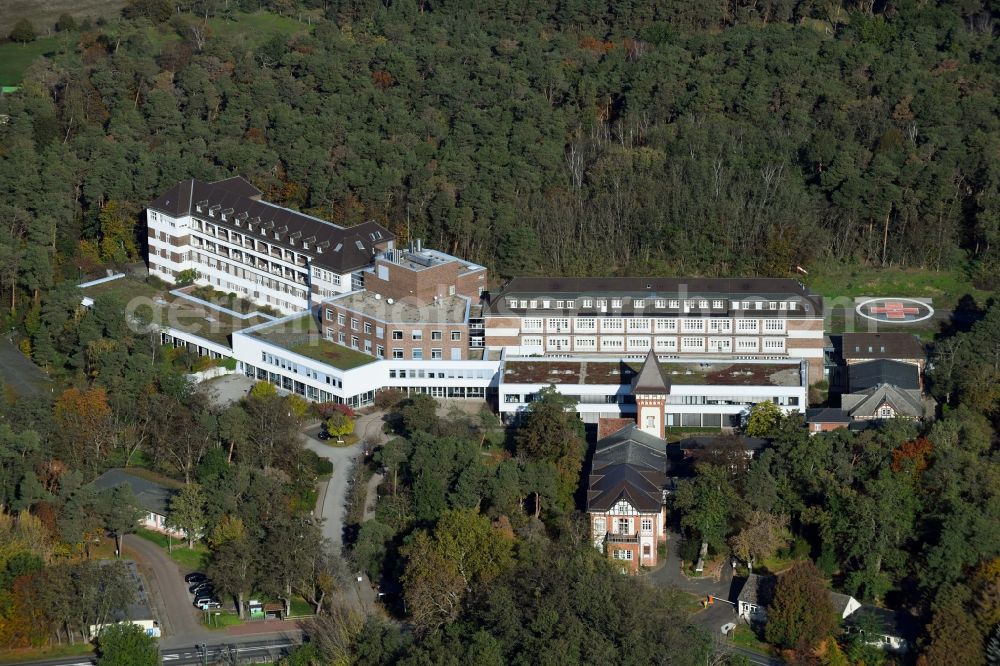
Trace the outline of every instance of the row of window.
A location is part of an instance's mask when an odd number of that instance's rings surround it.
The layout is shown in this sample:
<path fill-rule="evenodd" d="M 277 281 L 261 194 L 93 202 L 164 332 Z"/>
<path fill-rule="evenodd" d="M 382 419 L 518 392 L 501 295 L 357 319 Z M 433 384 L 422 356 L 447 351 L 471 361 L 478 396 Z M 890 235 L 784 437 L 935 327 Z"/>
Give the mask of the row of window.
<path fill-rule="evenodd" d="M 720 310 L 726 307 L 726 299 L 660 299 L 628 298 L 593 298 L 567 299 L 536 298 L 526 299 L 507 297 L 507 306 L 512 309 L 543 309 L 574 310 L 580 304 L 581 309 L 597 309 L 603 311 L 609 307 L 613 309 L 621 309 L 630 301 L 633 309 L 645 309 L 650 307 L 658 309 L 712 310 Z M 728 303 L 733 310 L 798 310 L 798 304 L 795 300 L 769 301 L 754 299 L 750 300 L 733 300 Z"/>
<path fill-rule="evenodd" d="M 592 336 L 521 336 L 521 348 L 542 348 L 546 351 L 560 352 L 565 351 L 594 352 L 599 351 L 616 352 L 625 351 L 640 352 L 652 349 L 658 352 L 702 352 L 719 353 L 764 351 L 777 353 L 786 351 L 786 338 L 760 338 L 700 337 L 681 337 L 678 344 L 678 337 L 651 337 Z"/>
<path fill-rule="evenodd" d="M 202 232 L 208 235 L 220 238 L 237 245 L 248 247 L 264 254 L 272 255 L 276 253 L 280 258 L 293 263 L 303 264 L 311 258 L 306 255 L 300 254 L 277 245 L 265 243 L 248 235 L 243 234 L 193 218 L 191 226 L 193 230 Z M 281 240 L 281 235 L 276 229 L 273 235 L 275 240 Z M 294 238 L 288 237 L 288 244 L 293 246 L 297 243 Z M 266 237 L 267 231 L 264 227 L 259 228 L 261 235 Z M 309 250 L 309 242 L 302 242 L 303 249 Z M 322 253 L 322 247 L 315 247 L 316 253 Z M 248 225 L 247 229 L 248 233 L 253 231 L 252 225 Z M 237 219 L 236 225 L 241 226 Z M 224 216 L 222 221 L 227 221 Z"/>
<path fill-rule="evenodd" d="M 612 525 L 616 534 L 629 535 L 633 534 L 633 518 L 617 517 L 612 520 Z M 593 531 L 595 535 L 603 535 L 608 531 L 605 517 L 601 516 L 596 516 L 593 520 Z M 651 535 L 653 530 L 653 518 L 644 517 L 640 519 L 640 526 L 642 535 Z"/>
<path fill-rule="evenodd" d="M 521 330 L 525 332 L 598 332 L 626 332 L 699 332 L 728 333 L 733 331 L 735 325 L 736 332 L 753 333 L 762 330 L 766 332 L 786 332 L 786 319 L 767 319 L 691 318 L 678 319 L 672 318 L 599 318 L 588 317 L 566 318 L 538 318 L 526 317 L 521 320 Z"/>
<path fill-rule="evenodd" d="M 349 317 L 351 331 L 362 331 L 367 335 L 371 335 L 374 329 L 375 336 L 381 340 L 384 336 L 384 330 L 382 326 L 374 325 L 370 322 L 361 320 L 355 317 Z M 325 312 L 326 321 L 333 321 L 335 317 L 339 326 L 348 326 L 348 315 L 343 312 L 334 313 L 333 309 L 327 308 Z M 413 341 L 423 341 L 425 331 L 417 329 L 410 332 L 410 336 Z M 430 332 L 430 341 L 443 341 L 444 331 L 436 330 Z M 404 340 L 404 331 L 394 329 L 391 333 L 391 340 Z M 450 340 L 459 343 L 462 339 L 462 331 L 450 331 Z"/>
<path fill-rule="evenodd" d="M 312 270 L 312 274 L 314 278 L 337 286 L 341 286 L 341 277 L 340 275 L 313 265 Z"/>
<path fill-rule="evenodd" d="M 342 383 L 339 378 L 320 373 L 306 366 L 300 366 L 292 361 L 270 353 L 261 351 L 261 361 L 266 364 L 273 365 L 283 370 L 289 371 L 295 374 L 302 374 L 311 379 L 322 381 L 331 386 L 338 388 L 342 388 Z"/>
<path fill-rule="evenodd" d="M 459 369 L 437 370 L 413 369 L 389 369 L 389 378 L 412 379 L 422 379 L 426 378 L 435 379 L 475 379 L 486 380 L 491 379 L 494 373 L 490 370 L 478 369 Z"/>
<path fill-rule="evenodd" d="M 665 404 L 678 406 L 682 405 L 691 406 L 698 405 L 721 406 L 749 406 L 762 401 L 761 396 L 733 395 L 724 396 L 682 395 L 671 395 L 666 397 Z M 634 404 L 634 396 L 611 394 L 603 395 L 590 394 L 578 396 L 567 394 L 568 398 L 575 399 L 578 404 Z M 538 394 L 534 393 L 521 394 L 505 393 L 502 400 L 506 404 L 526 404 L 532 402 L 538 398 Z M 769 399 L 779 406 L 792 407 L 800 406 L 799 398 L 795 396 L 775 396 Z"/>

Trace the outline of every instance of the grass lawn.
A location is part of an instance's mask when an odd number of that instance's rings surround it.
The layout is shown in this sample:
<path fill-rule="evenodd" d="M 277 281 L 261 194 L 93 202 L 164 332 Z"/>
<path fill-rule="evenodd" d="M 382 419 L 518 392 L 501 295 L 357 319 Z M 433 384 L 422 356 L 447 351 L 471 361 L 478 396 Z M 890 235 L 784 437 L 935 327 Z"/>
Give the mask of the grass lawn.
<path fill-rule="evenodd" d="M 70 657 L 91 657 L 94 653 L 94 645 L 89 643 L 79 643 L 71 645 L 58 645 L 32 649 L 0 650 L 0 664 L 21 664 L 32 661 L 47 659 L 54 659 Z"/>
<path fill-rule="evenodd" d="M 970 294 L 981 302 L 989 296 L 988 292 L 976 288 L 962 270 L 937 271 L 914 268 L 884 268 L 830 264 L 814 268 L 804 280 L 811 288 L 827 298 L 845 297 L 851 299 L 861 296 L 887 296 L 932 298 L 934 308 L 952 308 L 963 295 Z"/>
<path fill-rule="evenodd" d="M 39 38 L 27 44 L 20 44 L 11 42 L 0 44 L 0 85 L 13 86 L 20 85 L 25 72 L 35 59 L 41 56 L 53 53 L 58 49 L 60 38 L 55 36 Z"/>
<path fill-rule="evenodd" d="M 309 616 L 314 615 L 314 608 L 310 603 L 298 596 L 293 596 L 290 605 L 290 611 L 291 615 L 296 617 L 303 616 Z"/>
<path fill-rule="evenodd" d="M 230 611 L 214 610 L 207 613 L 202 611 L 200 619 L 202 625 L 211 630 L 218 630 L 242 624 L 242 621 L 239 616 L 235 611 Z"/>
<path fill-rule="evenodd" d="M 738 624 L 733 633 L 732 640 L 733 644 L 746 649 L 763 654 L 770 654 L 770 646 L 758 639 L 758 638 L 751 628 L 746 625 Z"/>
<path fill-rule="evenodd" d="M 178 539 L 172 539 L 172 549 L 169 555 L 180 567 L 190 570 L 200 570 L 203 566 L 203 560 L 208 551 L 207 546 L 196 542 L 194 548 L 188 549 L 186 541 Z M 168 541 L 166 536 L 160 533 L 140 528 L 137 535 L 158 545 L 166 550 L 168 546 Z"/>
<path fill-rule="evenodd" d="M 348 435 L 345 435 L 339 438 L 343 443 L 339 443 L 337 437 L 333 435 L 323 443 L 335 448 L 344 448 L 352 446 L 358 442 L 359 436 L 355 434 Z"/>
<path fill-rule="evenodd" d="M 298 32 L 306 32 L 311 29 L 309 25 L 296 19 L 265 12 L 257 13 L 234 12 L 230 18 L 222 17 L 213 17 L 208 20 L 210 42 L 213 36 L 241 40 L 248 46 L 253 47 L 260 46 L 277 34 L 286 38 Z M 156 27 L 150 27 L 147 31 L 147 36 L 155 47 L 159 48 L 167 43 L 178 42 L 181 38 L 171 26 L 166 24 Z M 191 15 L 185 15 L 191 22 L 196 22 L 198 17 Z"/>

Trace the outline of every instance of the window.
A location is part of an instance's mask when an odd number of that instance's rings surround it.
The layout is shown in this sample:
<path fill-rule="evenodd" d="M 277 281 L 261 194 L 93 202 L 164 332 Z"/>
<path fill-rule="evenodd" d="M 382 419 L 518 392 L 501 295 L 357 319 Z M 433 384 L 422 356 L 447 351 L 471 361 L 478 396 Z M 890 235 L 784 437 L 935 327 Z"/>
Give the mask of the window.
<path fill-rule="evenodd" d="M 576 307 L 576 301 L 566 301 L 566 308 L 570 310 L 571 310 Z"/>
<path fill-rule="evenodd" d="M 758 320 L 754 319 L 736 319 L 736 328 L 737 332 L 757 332 L 758 328 Z"/>
<path fill-rule="evenodd" d="M 582 304 L 583 308 L 589 308 L 593 307 L 593 303 L 592 299 L 583 299 Z"/>
<path fill-rule="evenodd" d="M 393 348 L 392 353 L 392 358 L 395 359 L 403 359 L 403 349 L 401 348 Z"/>
<path fill-rule="evenodd" d="M 508 307 L 513 309 L 518 307 L 518 300 L 516 299 L 507 299 L 508 301 Z"/>
<path fill-rule="evenodd" d="M 724 301 L 722 300 L 713 300 L 712 303 L 712 308 L 715 309 L 720 309 L 724 307 Z"/>
<path fill-rule="evenodd" d="M 785 328 L 785 319 L 765 319 L 763 322 L 763 327 L 764 331 L 773 332 L 784 332 Z"/>
<path fill-rule="evenodd" d="M 529 301 L 529 307 L 532 309 L 537 309 L 538 305 L 538 301 L 533 299 Z"/>
<path fill-rule="evenodd" d="M 763 343 L 763 347 L 765 351 L 784 351 L 785 347 L 785 342 L 784 338 L 764 338 Z"/>
<path fill-rule="evenodd" d="M 557 300 L 556 303 L 556 308 L 559 309 L 563 309 L 565 306 L 565 301 L 563 300 Z"/>
<path fill-rule="evenodd" d="M 413 342 L 414 341 L 421 341 L 422 339 L 422 331 L 420 330 L 413 330 L 411 334 Z"/>
<path fill-rule="evenodd" d="M 630 518 L 617 518 L 616 521 L 616 534 L 630 534 L 631 522 Z"/>
<path fill-rule="evenodd" d="M 729 338 L 716 338 L 709 338 L 708 345 L 709 351 L 717 353 L 721 353 L 730 352 L 732 348 L 732 340 Z"/>
<path fill-rule="evenodd" d="M 655 332 L 677 332 L 677 319 L 655 319 Z"/>
<path fill-rule="evenodd" d="M 543 299 L 541 302 L 542 304 L 542 308 L 545 309 L 549 309 L 551 301 L 547 299 Z"/>
<path fill-rule="evenodd" d="M 643 518 L 641 521 L 641 528 L 643 533 L 647 534 L 652 532 L 653 526 L 653 522 L 651 518 Z"/>
<path fill-rule="evenodd" d="M 655 348 L 657 352 L 670 351 L 672 352 L 677 351 L 677 339 L 674 337 L 657 337 L 655 340 Z"/>
<path fill-rule="evenodd" d="M 359 330 L 359 322 L 356 318 L 352 318 L 351 321 L 351 329 L 356 331 Z"/>
<path fill-rule="evenodd" d="M 547 323 L 549 331 L 564 332 L 569 330 L 569 318 L 550 318 Z"/>
<path fill-rule="evenodd" d="M 344 333 L 339 331 L 338 336 L 338 340 L 339 344 L 343 345 L 346 341 L 346 337 Z"/>
<path fill-rule="evenodd" d="M 346 321 L 346 315 L 343 313 L 338 313 L 337 318 L 338 325 L 342 325 L 341 326 L 345 325 Z"/>
<path fill-rule="evenodd" d="M 601 329 L 603 331 L 622 331 L 624 328 L 624 321 L 621 319 L 611 319 L 607 318 L 602 320 Z"/>
<path fill-rule="evenodd" d="M 650 320 L 646 318 L 634 318 L 628 320 L 628 324 L 627 327 L 629 331 L 648 331 Z"/>
<path fill-rule="evenodd" d="M 679 308 L 679 300 L 673 299 L 669 301 L 669 308 L 675 308 L 673 309 Z"/>
<path fill-rule="evenodd" d="M 645 427 L 648 428 L 656 428 L 656 420 L 655 416 L 646 416 L 646 420 Z M 643 523 L 645 526 L 645 519 Z"/>
<path fill-rule="evenodd" d="M 709 322 L 709 332 L 731 332 L 732 326 L 731 320 L 727 319 L 711 319 Z"/>
<path fill-rule="evenodd" d="M 451 340 L 454 341 L 461 341 L 462 337 L 462 335 L 461 331 L 452 331 L 451 334 Z"/>
<path fill-rule="evenodd" d="M 364 343 L 364 351 L 369 354 L 371 354 L 372 348 L 372 344 L 370 340 L 365 340 Z"/>
<path fill-rule="evenodd" d="M 709 301 L 704 299 L 700 299 L 697 303 L 697 307 L 701 309 L 707 309 L 709 306 Z"/>
<path fill-rule="evenodd" d="M 664 299 L 656 299 L 654 303 L 655 307 L 658 308 L 662 308 L 666 307 L 666 300 Z"/>
<path fill-rule="evenodd" d="M 522 330 L 527 331 L 541 331 L 543 324 L 543 320 L 539 318 L 524 318 L 522 321 Z"/>
<path fill-rule="evenodd" d="M 614 550 L 614 559 L 630 561 L 633 559 L 633 554 L 631 550 L 619 550 Z"/>
<path fill-rule="evenodd" d="M 359 340 L 358 336 L 352 336 L 351 339 L 351 347 L 355 349 L 357 349 L 359 345 Z"/>
<path fill-rule="evenodd" d="M 442 359 L 443 357 L 442 349 L 438 348 L 434 348 L 436 349 L 431 349 L 431 359 Z"/>
<path fill-rule="evenodd" d="M 412 354 L 412 360 L 423 360 L 423 350 L 420 348 L 415 348 L 411 350 Z"/>
<path fill-rule="evenodd" d="M 439 341 L 443 339 L 443 335 L 441 331 L 432 331 L 431 334 L 431 340 L 434 341 Z"/>
<path fill-rule="evenodd" d="M 894 415 L 894 410 L 888 405 L 883 404 L 879 408 L 876 415 L 879 418 L 892 418 Z"/>
<path fill-rule="evenodd" d="M 327 321 L 332 321 L 334 317 L 333 311 L 330 309 L 326 309 L 325 312 L 325 317 Z"/>
<path fill-rule="evenodd" d="M 604 299 L 598 299 L 596 302 L 598 308 L 602 310 L 606 309 L 607 305 L 607 301 Z"/>
<path fill-rule="evenodd" d="M 681 340 L 682 351 L 703 351 L 705 345 L 704 338 L 698 337 L 683 337 Z"/>
<path fill-rule="evenodd" d="M 363 327 L 364 333 L 370 335 L 372 331 L 372 324 L 369 322 L 364 322 Z"/>
<path fill-rule="evenodd" d="M 391 339 L 396 340 L 402 340 L 403 338 L 403 332 L 399 330 L 393 330 L 391 333 Z"/>
<path fill-rule="evenodd" d="M 591 332 L 596 330 L 596 319 L 590 318 L 576 318 L 574 322 L 574 329 L 577 331 L 582 331 Z"/>
<path fill-rule="evenodd" d="M 701 332 L 705 330 L 705 323 L 703 319 L 693 318 L 681 319 L 682 329 L 683 332 Z"/>
<path fill-rule="evenodd" d="M 620 299 L 612 299 L 611 303 L 611 307 L 614 308 L 621 308 L 622 306 L 622 300 Z"/>
<path fill-rule="evenodd" d="M 645 307 L 645 300 L 643 299 L 636 299 L 638 300 L 634 300 L 634 307 L 638 309 L 641 309 Z"/>
<path fill-rule="evenodd" d="M 603 517 L 595 517 L 593 520 L 593 530 L 594 534 L 602 535 L 606 533 L 606 519 Z"/>
<path fill-rule="evenodd" d="M 384 358 L 384 346 L 382 345 L 377 345 L 376 348 L 376 356 L 379 358 Z"/>

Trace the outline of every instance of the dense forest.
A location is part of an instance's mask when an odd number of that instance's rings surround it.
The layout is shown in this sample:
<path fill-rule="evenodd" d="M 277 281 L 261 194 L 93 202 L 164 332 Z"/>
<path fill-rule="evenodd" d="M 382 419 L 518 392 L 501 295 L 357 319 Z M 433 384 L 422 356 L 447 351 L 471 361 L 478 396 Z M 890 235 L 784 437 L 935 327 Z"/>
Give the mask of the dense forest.
<path fill-rule="evenodd" d="M 138 0 L 126 7 L 125 18 L 68 33 L 55 54 L 31 67 L 20 92 L 0 99 L 0 193 L 4 224 L 0 236 L 0 285 L 14 303 L 99 262 L 123 262 L 140 256 L 143 205 L 181 178 L 245 174 L 272 199 L 348 225 L 368 217 L 489 266 L 497 272 L 781 274 L 820 262 L 968 270 L 985 286 L 993 285 L 1000 261 L 1000 181 L 995 158 L 1000 147 L 995 7 L 985 2 L 642 2 L 306 2 L 311 18 L 292 34 L 214 30 L 206 19 L 239 21 L 238 1 L 177 5 L 166 0 Z M 287 1 L 272 8 L 295 14 Z"/>
<path fill-rule="evenodd" d="M 199 362 L 127 326 L 121 302 L 108 297 L 83 310 L 74 281 L 142 258 L 145 203 L 179 180 L 244 174 L 272 200 L 348 225 L 374 217 L 398 232 L 483 263 L 496 273 L 786 275 L 798 266 L 913 267 L 960 272 L 987 290 L 1000 287 L 1000 73 L 996 2 L 865 1 L 559 2 L 132 0 L 121 17 L 81 24 L 60 20 L 57 51 L 30 67 L 18 92 L 0 97 L 0 295 L 6 326 L 52 378 L 51 394 L 22 395 L 5 388 L 0 413 L 0 646 L 81 640 L 95 613 L 72 599 L 121 586 L 116 570 L 91 567 L 91 546 L 135 529 L 124 499 L 93 492 L 87 483 L 110 466 L 144 467 L 185 485 L 170 519 L 207 535 L 200 547 L 223 593 L 238 598 L 254 591 L 289 603 L 292 596 L 323 612 L 290 663 L 481 663 L 706 663 L 711 638 L 688 623 L 683 596 L 616 575 L 592 547 L 576 512 L 586 444 L 567 407 L 552 396 L 537 402 L 523 428 L 491 442 L 489 419 L 441 418 L 431 400 L 380 400 L 393 414 L 398 436 L 370 460 L 387 471 L 373 520 L 355 522 L 347 557 L 391 593 L 386 617 L 359 617 L 333 602 L 345 569 L 308 517 L 323 462 L 293 443 L 310 407 L 262 388 L 222 410 L 183 377 Z M 937 339 L 929 385 L 942 408 L 934 425 L 892 423 L 873 432 L 808 435 L 795 417 L 754 423 L 774 446 L 750 464 L 718 454 L 699 462 L 671 505 L 688 551 L 707 541 L 714 556 L 802 562 L 801 580 L 909 612 L 924 627 L 918 648 L 925 664 L 975 664 L 1000 651 L 1000 483 L 996 432 L 1000 424 L 1000 305 L 991 304 Z M 830 623 L 805 641 L 790 631 L 767 636 L 797 664 L 881 663 L 885 656 L 845 637 Z M 252 11 L 285 14 L 281 29 L 240 30 Z M 307 540 L 290 558 L 279 547 L 292 533 Z"/>

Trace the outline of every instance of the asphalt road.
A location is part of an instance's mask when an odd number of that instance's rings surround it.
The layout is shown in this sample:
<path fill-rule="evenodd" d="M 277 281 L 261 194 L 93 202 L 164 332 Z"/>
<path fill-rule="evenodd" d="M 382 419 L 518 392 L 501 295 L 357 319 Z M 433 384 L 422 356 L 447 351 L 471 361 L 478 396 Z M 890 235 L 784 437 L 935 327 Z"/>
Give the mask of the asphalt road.
<path fill-rule="evenodd" d="M 239 663 L 246 663 L 251 660 L 266 658 L 270 662 L 286 655 L 301 642 L 299 636 L 278 634 L 264 638 L 259 636 L 231 639 L 221 643 L 216 636 L 205 642 L 170 648 L 161 648 L 161 658 L 164 665 L 179 666 L 222 663 L 230 664 Z M 77 656 L 31 662 L 26 662 L 31 666 L 91 666 L 96 664 L 96 659 Z"/>
<path fill-rule="evenodd" d="M 323 519 L 323 534 L 339 552 L 343 544 L 343 535 L 346 497 L 351 471 L 357 459 L 363 452 L 366 440 L 380 444 L 387 440 L 382 430 L 384 414 L 380 411 L 358 417 L 355 427 L 355 433 L 359 438 L 357 443 L 349 447 L 337 448 L 317 439 L 316 435 L 320 429 L 319 424 L 306 429 L 302 436 L 305 446 L 333 463 L 333 472 L 326 486 L 325 492 L 320 495 L 321 504 L 317 508 L 316 514 Z"/>
<path fill-rule="evenodd" d="M 44 372 L 20 352 L 5 336 L 4 338 L 0 338 L 0 375 L 6 385 L 14 389 L 17 394 L 27 396 L 49 391 L 49 379 Z"/>

